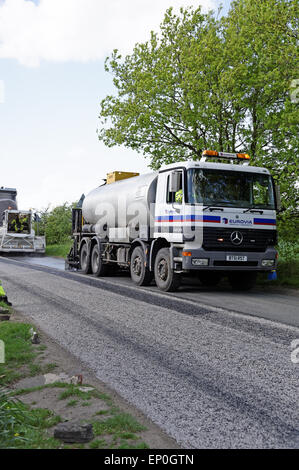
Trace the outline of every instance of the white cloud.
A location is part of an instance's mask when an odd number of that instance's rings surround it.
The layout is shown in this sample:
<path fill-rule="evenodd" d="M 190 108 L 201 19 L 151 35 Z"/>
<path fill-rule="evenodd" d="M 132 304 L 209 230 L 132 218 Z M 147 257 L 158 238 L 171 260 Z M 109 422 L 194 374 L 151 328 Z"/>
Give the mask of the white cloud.
<path fill-rule="evenodd" d="M 60 62 L 69 61 L 86 61 L 102 59 L 116 47 L 125 53 L 129 52 L 136 42 L 140 42 L 148 39 L 150 30 L 157 30 L 166 9 L 171 6 L 175 8 L 202 5 L 205 11 L 216 6 L 215 0 L 202 0 L 198 1 L 190 0 L 40 0 L 37 4 L 32 1 L 18 0 L 5 0 L 0 3 L 0 58 L 12 58 L 27 66 L 38 66 L 41 60 Z"/>

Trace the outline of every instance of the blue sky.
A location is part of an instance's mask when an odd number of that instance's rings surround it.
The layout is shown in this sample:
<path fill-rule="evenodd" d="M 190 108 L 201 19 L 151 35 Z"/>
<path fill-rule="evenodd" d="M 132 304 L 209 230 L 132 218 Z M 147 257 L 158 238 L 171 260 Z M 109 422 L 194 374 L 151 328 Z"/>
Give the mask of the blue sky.
<path fill-rule="evenodd" d="M 99 184 L 107 172 L 115 170 L 146 172 L 148 163 L 142 155 L 120 147 L 108 148 L 98 141 L 96 133 L 100 100 L 109 93 L 113 92 L 112 77 L 104 71 L 104 59 L 116 46 L 128 54 L 137 41 L 146 40 L 151 29 L 157 29 L 166 8 L 170 6 L 189 5 L 197 6 L 200 2 L 206 8 L 219 6 L 221 2 L 226 12 L 230 1 L 204 0 L 199 2 L 172 0 L 40 0 L 35 4 L 30 0 L 0 0 L 0 80 L 5 90 L 2 100 L 0 87 L 0 186 L 17 187 L 19 207 L 41 209 L 48 206 L 77 200 L 82 192 L 86 193 Z"/>

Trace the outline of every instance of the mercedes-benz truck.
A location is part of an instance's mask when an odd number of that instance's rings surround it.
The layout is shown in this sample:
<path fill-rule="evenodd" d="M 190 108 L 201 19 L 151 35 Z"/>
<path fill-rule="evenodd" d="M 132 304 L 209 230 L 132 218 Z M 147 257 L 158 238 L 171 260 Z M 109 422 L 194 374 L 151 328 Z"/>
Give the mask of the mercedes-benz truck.
<path fill-rule="evenodd" d="M 267 272 L 274 276 L 277 263 L 277 253 L 275 246 L 277 242 L 276 215 L 279 205 L 279 192 L 268 169 L 249 165 L 249 156 L 245 154 L 235 154 L 205 150 L 201 161 L 184 161 L 164 166 L 157 172 L 132 177 L 127 173 L 116 172 L 114 179 L 90 192 L 85 198 L 81 208 L 73 209 L 73 244 L 66 262 L 67 269 L 78 269 L 87 274 L 98 276 L 112 275 L 119 268 L 129 269 L 133 282 L 138 285 L 149 285 L 153 280 L 162 291 L 174 291 L 179 287 L 182 276 L 190 275 L 198 277 L 204 285 L 215 285 L 226 276 L 234 289 L 248 289 L 254 285 L 257 273 Z"/>

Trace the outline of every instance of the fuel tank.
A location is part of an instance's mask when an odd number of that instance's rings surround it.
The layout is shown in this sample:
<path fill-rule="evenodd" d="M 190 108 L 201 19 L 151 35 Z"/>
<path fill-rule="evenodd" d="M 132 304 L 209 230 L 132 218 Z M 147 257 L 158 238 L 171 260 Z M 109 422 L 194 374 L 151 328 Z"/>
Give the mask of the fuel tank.
<path fill-rule="evenodd" d="M 155 203 L 158 173 L 149 173 L 142 175 L 126 179 L 103 185 L 93 190 L 85 197 L 82 208 L 82 214 L 86 223 L 96 227 L 92 230 L 98 233 L 103 229 L 112 228 L 126 228 L 133 224 L 137 228 L 149 224 L 151 203 Z"/>

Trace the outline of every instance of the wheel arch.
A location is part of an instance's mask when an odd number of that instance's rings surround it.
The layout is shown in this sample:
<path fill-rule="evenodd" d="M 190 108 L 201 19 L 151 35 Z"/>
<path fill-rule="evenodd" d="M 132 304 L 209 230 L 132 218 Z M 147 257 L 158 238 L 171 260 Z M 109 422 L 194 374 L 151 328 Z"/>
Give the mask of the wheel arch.
<path fill-rule="evenodd" d="M 90 243 L 90 251 L 92 251 L 92 248 L 97 244 L 101 252 L 101 241 L 99 237 L 97 236 L 95 236 L 91 238 Z"/>
<path fill-rule="evenodd" d="M 80 241 L 79 248 L 79 253 L 80 253 L 83 246 L 84 245 L 86 244 L 87 246 L 88 252 L 90 255 L 90 245 L 91 241 L 90 239 L 86 237 L 85 239 L 85 237 Z"/>
<path fill-rule="evenodd" d="M 170 243 L 164 238 L 161 237 L 156 239 L 152 242 L 150 251 L 149 260 L 149 267 L 150 271 L 154 271 L 154 269 L 155 259 L 158 252 L 161 248 L 165 248 L 170 247 Z"/>

